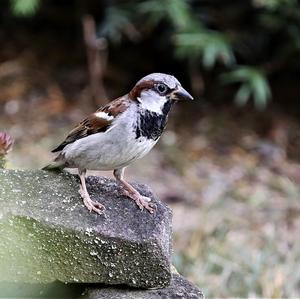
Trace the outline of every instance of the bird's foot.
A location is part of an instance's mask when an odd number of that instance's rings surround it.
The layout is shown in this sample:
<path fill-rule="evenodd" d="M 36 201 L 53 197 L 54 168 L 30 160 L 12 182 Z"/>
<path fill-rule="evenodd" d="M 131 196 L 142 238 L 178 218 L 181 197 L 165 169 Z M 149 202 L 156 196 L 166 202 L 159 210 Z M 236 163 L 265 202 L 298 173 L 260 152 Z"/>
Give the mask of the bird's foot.
<path fill-rule="evenodd" d="M 144 196 L 143 196 L 137 192 L 135 193 L 124 190 L 124 195 L 134 200 L 135 202 L 142 211 L 144 208 L 152 214 L 156 211 L 156 205 L 152 203 L 150 203 L 151 199 L 151 198 Z"/>
<path fill-rule="evenodd" d="M 83 200 L 83 202 L 87 209 L 91 212 L 93 211 L 100 215 L 104 213 L 105 209 L 105 206 L 100 203 L 96 202 L 92 200 L 91 199 L 88 193 L 86 192 L 81 188 L 80 188 L 79 192 Z"/>

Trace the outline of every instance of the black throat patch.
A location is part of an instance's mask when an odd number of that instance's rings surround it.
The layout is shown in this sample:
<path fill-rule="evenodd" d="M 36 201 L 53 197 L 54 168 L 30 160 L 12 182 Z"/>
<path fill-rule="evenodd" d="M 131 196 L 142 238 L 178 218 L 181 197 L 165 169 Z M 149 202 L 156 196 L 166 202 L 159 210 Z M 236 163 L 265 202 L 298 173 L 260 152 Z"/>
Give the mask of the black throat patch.
<path fill-rule="evenodd" d="M 149 139 L 156 140 L 159 138 L 163 131 L 166 125 L 168 117 L 168 114 L 174 102 L 170 100 L 163 105 L 162 112 L 161 114 L 147 110 L 143 109 L 140 110 L 140 114 L 137 120 L 135 131 L 136 135 L 136 139 L 140 138 L 141 136 L 145 137 Z"/>

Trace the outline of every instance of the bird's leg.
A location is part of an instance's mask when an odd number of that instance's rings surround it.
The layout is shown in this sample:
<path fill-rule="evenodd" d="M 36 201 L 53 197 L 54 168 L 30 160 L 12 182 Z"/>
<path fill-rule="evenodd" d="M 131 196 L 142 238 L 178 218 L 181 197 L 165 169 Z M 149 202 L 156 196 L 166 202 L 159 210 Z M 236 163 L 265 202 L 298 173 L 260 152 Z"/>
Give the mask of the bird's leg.
<path fill-rule="evenodd" d="M 124 172 L 124 168 L 120 168 L 122 169 L 115 169 L 114 171 L 114 175 L 117 181 L 118 181 L 123 185 L 125 193 L 125 195 L 134 200 L 135 202 L 142 211 L 144 208 L 149 211 L 150 213 L 154 213 L 156 209 L 156 208 L 155 204 L 149 202 L 152 200 L 149 197 L 143 196 L 132 186 L 127 182 L 124 180 L 123 176 Z"/>
<path fill-rule="evenodd" d="M 79 192 L 83 200 L 84 205 L 85 205 L 90 212 L 93 211 L 100 215 L 101 214 L 103 214 L 103 212 L 105 209 L 104 205 L 101 204 L 92 200 L 91 199 L 87 190 L 86 185 L 85 178 L 86 170 L 79 170 L 79 175 L 81 182 L 80 188 Z"/>

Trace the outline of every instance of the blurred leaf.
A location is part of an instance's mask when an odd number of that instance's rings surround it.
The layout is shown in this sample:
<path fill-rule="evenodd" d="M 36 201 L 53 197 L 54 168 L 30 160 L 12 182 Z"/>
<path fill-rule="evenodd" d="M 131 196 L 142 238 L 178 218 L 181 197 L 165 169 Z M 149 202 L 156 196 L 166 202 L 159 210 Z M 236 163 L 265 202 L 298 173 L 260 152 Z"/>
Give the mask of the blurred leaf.
<path fill-rule="evenodd" d="M 271 93 L 268 81 L 263 72 L 256 68 L 246 66 L 242 66 L 237 69 L 228 73 L 221 75 L 221 79 L 225 84 L 238 82 L 242 83 L 235 97 L 236 104 L 243 105 L 249 100 L 252 95 L 253 97 L 255 106 L 261 110 L 265 108 L 267 104 L 271 97 Z"/>
<path fill-rule="evenodd" d="M 248 84 L 242 84 L 238 91 L 237 92 L 235 98 L 236 103 L 240 106 L 241 106 L 245 105 L 249 98 L 250 98 L 251 94 L 251 89 Z"/>
<path fill-rule="evenodd" d="M 178 48 L 176 49 L 177 55 L 182 57 L 189 58 L 196 58 L 202 55 L 202 61 L 204 66 L 209 69 L 215 65 L 217 61 L 220 61 L 226 65 L 231 65 L 235 63 L 235 58 L 231 48 L 230 42 L 225 35 L 218 32 L 204 29 L 202 32 L 192 33 L 180 33 L 175 36 L 175 41 Z"/>
<path fill-rule="evenodd" d="M 104 36 L 117 43 L 121 41 L 123 31 L 126 26 L 130 23 L 130 19 L 128 11 L 117 7 L 111 6 L 106 9 L 105 17 L 101 27 L 100 30 L 100 36 Z"/>
<path fill-rule="evenodd" d="M 277 9 L 282 7 L 280 6 L 286 6 L 297 5 L 297 0 L 253 0 L 253 4 L 258 7 L 264 7 L 268 9 Z"/>
<path fill-rule="evenodd" d="M 181 30 L 186 29 L 189 25 L 191 20 L 190 11 L 189 1 L 185 0 L 163 0 L 165 1 L 157 0 L 147 0 L 142 2 L 139 6 L 139 10 L 140 12 L 148 15 L 149 19 L 152 24 L 152 26 L 156 26 L 158 23 L 166 18 L 171 22 L 176 29 Z"/>
<path fill-rule="evenodd" d="M 40 0 L 11 0 L 11 6 L 13 14 L 17 16 L 23 16 L 27 17 L 31 16 L 35 14 L 39 6 L 40 2 Z"/>

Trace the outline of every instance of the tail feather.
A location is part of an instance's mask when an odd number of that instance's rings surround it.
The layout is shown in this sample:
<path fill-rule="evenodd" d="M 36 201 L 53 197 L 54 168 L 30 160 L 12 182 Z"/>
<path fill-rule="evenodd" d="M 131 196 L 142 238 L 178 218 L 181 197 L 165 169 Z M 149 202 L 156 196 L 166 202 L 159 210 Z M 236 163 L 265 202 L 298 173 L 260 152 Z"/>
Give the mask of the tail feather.
<path fill-rule="evenodd" d="M 57 162 L 55 161 L 51 163 L 42 168 L 42 170 L 57 172 L 61 172 L 65 166 L 64 167 L 64 163 L 60 162 Z"/>

